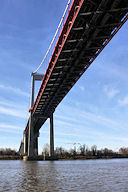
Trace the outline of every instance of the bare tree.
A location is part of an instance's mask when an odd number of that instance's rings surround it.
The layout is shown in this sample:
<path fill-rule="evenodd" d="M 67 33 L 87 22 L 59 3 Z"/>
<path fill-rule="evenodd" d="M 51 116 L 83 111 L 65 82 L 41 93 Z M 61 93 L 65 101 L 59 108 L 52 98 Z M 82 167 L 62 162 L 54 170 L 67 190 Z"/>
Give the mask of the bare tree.
<path fill-rule="evenodd" d="M 43 147 L 43 152 L 45 155 L 49 155 L 49 144 L 45 144 Z"/>
<path fill-rule="evenodd" d="M 84 144 L 82 145 L 80 145 L 79 150 L 80 150 L 80 154 L 83 155 L 85 155 L 86 151 L 86 145 Z"/>
<path fill-rule="evenodd" d="M 98 146 L 94 145 L 91 147 L 92 155 L 95 156 L 97 152 L 97 147 Z"/>
<path fill-rule="evenodd" d="M 127 148 L 123 147 L 122 146 L 119 150 L 119 153 L 124 155 L 128 155 L 128 146 Z"/>

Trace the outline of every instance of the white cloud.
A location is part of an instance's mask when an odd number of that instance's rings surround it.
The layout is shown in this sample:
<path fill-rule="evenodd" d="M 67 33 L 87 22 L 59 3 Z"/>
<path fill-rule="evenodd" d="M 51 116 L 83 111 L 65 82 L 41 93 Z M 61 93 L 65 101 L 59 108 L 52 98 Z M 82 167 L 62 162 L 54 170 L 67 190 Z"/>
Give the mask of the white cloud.
<path fill-rule="evenodd" d="M 64 132 L 66 133 L 58 131 L 55 130 L 55 135 L 58 136 L 56 135 L 60 136 L 58 135 L 64 136 L 68 136 L 77 137 L 80 136 L 78 137 L 82 136 L 77 134 L 71 133 Z M 49 134 L 49 131 L 47 131 L 41 130 L 40 133 L 45 134 Z"/>
<path fill-rule="evenodd" d="M 28 97 L 31 95 L 27 93 L 18 88 L 10 86 L 5 86 L 7 85 L 0 84 L 0 89 L 6 90 L 6 91 L 10 92 L 10 91 L 16 94 L 21 95 L 27 97 Z"/>
<path fill-rule="evenodd" d="M 101 125 L 105 125 L 107 127 L 111 127 L 113 129 L 117 129 L 121 126 L 121 129 L 122 127 L 120 124 L 120 123 L 116 121 L 102 115 L 98 115 L 94 113 L 87 112 L 83 112 L 79 115 L 85 120 L 85 119 L 90 121 L 93 122 L 97 123 Z"/>
<path fill-rule="evenodd" d="M 77 132 L 74 132 L 72 128 L 71 133 L 69 129 L 69 133 L 66 129 L 64 133 L 63 129 L 62 131 L 59 131 L 55 129 L 56 143 L 58 143 L 59 136 L 65 136 L 63 137 L 68 136 L 66 137 L 67 139 L 67 144 L 69 141 L 69 137 L 71 140 L 72 136 L 75 140 L 77 138 L 81 139 L 85 139 L 86 141 L 86 139 L 93 140 L 95 138 L 100 138 L 101 141 L 105 141 L 106 142 L 115 140 L 113 141 L 121 141 L 119 142 L 127 141 L 127 138 L 118 136 L 118 133 L 116 137 L 116 133 L 115 131 L 115 136 L 112 136 L 110 132 L 108 130 L 105 134 L 104 131 L 105 130 L 98 131 L 100 130 L 96 130 L 90 127 L 87 127 L 83 125 L 79 125 L 79 128 Z M 104 117 L 100 117 L 99 121 L 103 120 L 106 122 L 103 122 L 109 125 L 107 126 L 114 125 L 112 126 L 116 125 L 116 127 L 118 123 L 116 124 L 115 124 L 116 122 L 106 118 L 106 120 Z M 44 134 L 49 134 L 49 131 L 44 131 L 42 128 L 41 133 Z M 64 142 L 64 138 L 62 142 L 63 144 Z M 81 128 L 85 127 L 84 128 L 84 129 Z"/>
<path fill-rule="evenodd" d="M 18 103 L 14 103 L 14 102 L 8 100 L 2 99 L 0 102 L 0 114 L 2 114 L 15 117 L 24 118 L 28 118 L 29 114 L 28 110 L 29 106 L 26 104 L 22 105 Z"/>
<path fill-rule="evenodd" d="M 117 89 L 111 87 L 107 85 L 105 85 L 103 90 L 105 94 L 106 94 L 109 99 L 115 98 L 114 97 L 118 94 L 119 94 L 120 91 Z"/>
<path fill-rule="evenodd" d="M 55 118 L 60 119 L 68 121 L 78 121 L 72 117 L 68 116 L 63 116 L 59 114 L 60 115 L 56 115 L 55 113 L 54 117 L 57 117 Z"/>
<path fill-rule="evenodd" d="M 121 100 L 118 101 L 118 103 L 122 106 L 128 105 L 128 96 L 125 97 Z"/>
<path fill-rule="evenodd" d="M 60 120 L 55 120 L 55 124 L 60 126 L 60 127 L 64 126 L 68 128 L 71 127 L 72 128 L 74 124 L 75 123 L 64 122 L 66 121 Z"/>
<path fill-rule="evenodd" d="M 0 105 L 2 105 L 10 107 L 14 107 L 14 106 L 11 102 L 7 101 L 3 100 L 5 101 L 0 101 Z"/>
<path fill-rule="evenodd" d="M 12 133 L 21 134 L 23 132 L 24 128 L 24 127 L 14 125 L 2 123 L 0 123 L 0 132 L 8 133 Z"/>
<path fill-rule="evenodd" d="M 79 87 L 81 91 L 85 91 L 85 87 L 83 86 L 79 86 Z"/>
<path fill-rule="evenodd" d="M 63 106 L 64 111 L 68 111 L 67 112 L 64 116 L 64 118 L 61 117 L 62 120 L 66 120 L 66 118 L 68 123 L 70 120 L 70 124 L 71 122 L 70 128 L 72 124 L 72 126 L 75 130 L 75 128 L 80 128 L 80 126 L 82 131 L 82 127 L 85 128 L 87 129 L 85 130 L 95 129 L 95 125 L 96 123 L 100 125 L 101 128 L 102 126 L 104 131 L 104 126 L 108 128 L 108 129 L 115 130 L 127 130 L 127 123 L 125 122 L 122 123 L 121 121 L 116 118 L 117 119 L 113 119 L 109 117 L 104 114 L 101 114 L 101 111 L 97 109 L 97 112 L 90 112 L 83 110 L 82 110 L 78 108 L 67 106 Z M 94 129 L 92 126 L 94 123 Z M 59 115 L 56 115 L 56 117 L 58 116 L 59 118 Z M 66 126 L 68 127 L 68 125 Z"/>
<path fill-rule="evenodd" d="M 29 115 L 27 115 L 27 111 L 21 110 L 12 109 L 4 107 L 1 107 L 0 105 L 0 114 L 8 115 L 21 118 L 25 118 Z"/>
<path fill-rule="evenodd" d="M 17 109 L 23 109 L 25 111 L 26 110 L 27 111 L 29 107 L 29 103 L 25 103 L 24 106 L 22 103 L 18 103 L 18 104 L 15 102 L 10 101 L 12 100 L 6 100 L 2 98 L 2 100 L 0 102 L 0 106 L 4 106 Z"/>
<path fill-rule="evenodd" d="M 24 131 L 22 130 L 23 131 L 18 130 L 6 129 L 4 129 L 0 128 L 0 132 L 6 133 L 10 133 L 17 134 L 22 135 L 20 134 Z M 2 136 L 2 138 L 3 138 L 3 137 Z M 22 137 L 21 138 L 22 140 Z M 7 139 L 7 138 L 6 137 L 6 139 Z"/>
<path fill-rule="evenodd" d="M 7 129 L 21 130 L 23 130 L 23 127 L 12 125 L 8 124 L 0 123 L 0 128 Z"/>

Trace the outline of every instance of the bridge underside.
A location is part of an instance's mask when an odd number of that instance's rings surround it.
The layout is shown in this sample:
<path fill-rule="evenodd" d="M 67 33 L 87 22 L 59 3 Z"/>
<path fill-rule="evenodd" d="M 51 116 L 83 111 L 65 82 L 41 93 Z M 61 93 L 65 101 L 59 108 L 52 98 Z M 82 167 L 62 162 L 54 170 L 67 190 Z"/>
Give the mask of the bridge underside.
<path fill-rule="evenodd" d="M 56 45 L 47 69 L 42 81 L 37 97 L 33 106 L 31 109 L 31 113 L 33 120 L 33 130 L 34 134 L 38 134 L 40 128 L 51 115 L 55 110 L 58 105 L 81 76 L 104 48 L 118 31 L 128 18 L 128 1 L 126 0 L 78 0 L 74 0 L 60 35 Z M 29 133 L 29 119 L 25 129 L 25 133 Z"/>

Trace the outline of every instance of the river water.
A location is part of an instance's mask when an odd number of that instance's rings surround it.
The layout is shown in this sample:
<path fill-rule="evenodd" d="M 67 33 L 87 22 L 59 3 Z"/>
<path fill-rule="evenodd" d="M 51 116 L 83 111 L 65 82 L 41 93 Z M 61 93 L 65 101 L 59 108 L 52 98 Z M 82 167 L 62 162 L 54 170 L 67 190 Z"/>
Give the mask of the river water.
<path fill-rule="evenodd" d="M 16 160 L 18 161 L 0 161 L 0 192 L 8 191 L 13 192 L 32 192 L 30 191 L 39 192 L 69 192 L 67 191 L 74 192 L 128 192 L 128 159 L 114 159 L 112 160 L 85 160 L 63 161 L 39 161 L 27 162 Z"/>

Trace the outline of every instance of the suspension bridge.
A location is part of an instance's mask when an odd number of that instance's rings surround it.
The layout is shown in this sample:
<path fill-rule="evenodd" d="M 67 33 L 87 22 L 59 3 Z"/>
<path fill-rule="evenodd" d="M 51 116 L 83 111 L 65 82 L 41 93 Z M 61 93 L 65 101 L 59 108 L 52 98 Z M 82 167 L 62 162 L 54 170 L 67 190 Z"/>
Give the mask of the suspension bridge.
<path fill-rule="evenodd" d="M 49 154 L 51 158 L 54 157 L 54 141 L 53 118 L 53 114 L 56 108 L 70 90 L 88 68 L 95 59 L 128 19 L 128 0 L 74 0 L 70 6 L 70 0 L 65 10 L 64 14 L 58 27 L 54 37 L 46 54 L 40 65 L 35 72 L 32 73 L 32 80 L 31 103 L 31 108 L 29 109 L 30 115 L 26 126 L 23 134 L 23 138 L 19 150 L 21 154 L 26 156 L 27 159 L 34 159 L 38 154 L 38 138 L 40 129 L 48 118 L 50 118 L 50 152 Z M 49 63 L 44 76 L 36 73 L 44 62 L 53 43 L 56 37 L 61 25 L 62 25 L 62 29 L 60 33 Z M 34 102 L 34 87 L 35 81 L 41 81 L 41 85 L 36 98 Z M 63 25 L 64 16 L 67 14 L 64 24 Z"/>

